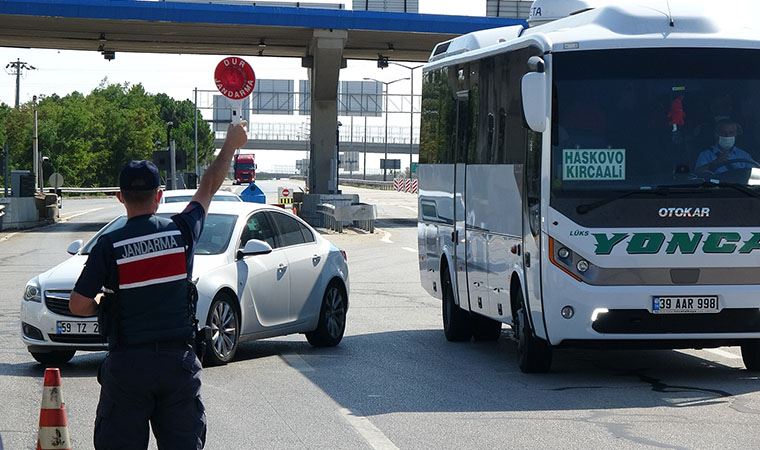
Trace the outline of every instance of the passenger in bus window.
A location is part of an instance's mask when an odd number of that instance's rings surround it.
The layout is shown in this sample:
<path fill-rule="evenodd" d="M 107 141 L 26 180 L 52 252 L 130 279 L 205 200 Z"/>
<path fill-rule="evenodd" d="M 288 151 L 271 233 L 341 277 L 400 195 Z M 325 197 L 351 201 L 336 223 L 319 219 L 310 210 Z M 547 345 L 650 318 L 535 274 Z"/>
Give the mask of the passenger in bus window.
<path fill-rule="evenodd" d="M 741 134 L 741 127 L 737 122 L 731 119 L 722 119 L 716 124 L 715 131 L 716 143 L 711 147 L 705 150 L 700 153 L 695 164 L 695 172 L 699 173 L 704 172 L 715 174 L 719 174 L 738 169 L 748 169 L 760 166 L 749 153 L 736 146 L 736 137 Z"/>

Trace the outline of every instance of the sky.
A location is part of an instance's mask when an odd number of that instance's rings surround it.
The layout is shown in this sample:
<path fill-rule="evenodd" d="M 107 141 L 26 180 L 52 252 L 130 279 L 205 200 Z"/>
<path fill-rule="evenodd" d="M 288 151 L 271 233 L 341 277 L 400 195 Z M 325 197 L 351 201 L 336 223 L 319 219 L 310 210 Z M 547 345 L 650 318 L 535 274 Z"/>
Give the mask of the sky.
<path fill-rule="evenodd" d="M 20 102 L 30 101 L 33 95 L 49 95 L 54 93 L 63 96 L 74 91 L 88 93 L 106 79 L 110 83 L 140 83 L 151 93 L 165 93 L 178 100 L 193 99 L 193 89 L 206 90 L 215 90 L 212 77 L 214 67 L 225 55 L 197 55 L 117 53 L 115 60 L 107 61 L 97 52 L 6 48 L 0 47 L 0 63 L 6 64 L 19 58 L 37 69 L 25 73 L 21 80 Z M 248 57 L 259 79 L 307 79 L 307 73 L 298 58 Z M 420 13 L 485 16 L 485 0 L 419 0 Z M 387 81 L 409 76 L 409 71 L 393 65 L 381 71 L 373 61 L 348 61 L 348 68 L 341 70 L 341 80 L 361 80 L 365 76 Z M 257 152 L 257 158 L 260 168 L 276 165 L 294 165 L 295 159 L 306 157 L 299 152 Z M 15 76 L 0 73 L 0 102 L 13 105 L 15 101 Z M 407 82 L 394 83 L 390 89 L 390 94 L 408 94 L 410 86 Z M 389 120 L 404 125 L 408 124 L 408 118 L 390 116 Z M 421 88 L 420 74 L 417 70 L 414 91 L 418 94 Z M 351 0 L 343 0 L 350 9 Z M 379 166 L 379 162 L 371 165 L 368 159 L 368 166 Z M 342 0 L 332 0 L 327 2 L 338 3 Z M 303 120 L 302 116 L 291 120 Z"/>

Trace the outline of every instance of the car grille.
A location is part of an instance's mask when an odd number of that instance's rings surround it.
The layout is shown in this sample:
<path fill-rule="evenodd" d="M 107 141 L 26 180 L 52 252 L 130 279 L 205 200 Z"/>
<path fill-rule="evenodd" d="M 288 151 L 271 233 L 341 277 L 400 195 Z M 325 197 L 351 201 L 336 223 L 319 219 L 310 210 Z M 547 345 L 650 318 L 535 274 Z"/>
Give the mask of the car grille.
<path fill-rule="evenodd" d="M 739 333 L 760 332 L 760 309 L 750 308 L 752 309 L 725 309 L 715 314 L 653 314 L 646 310 L 611 310 L 607 313 L 601 314 L 592 326 L 594 330 L 600 333 L 652 334 L 667 333 Z"/>
<path fill-rule="evenodd" d="M 81 317 L 72 313 L 69 308 L 70 291 L 45 291 L 45 300 L 47 308 L 54 313 L 65 316 L 74 317 Z"/>
<path fill-rule="evenodd" d="M 106 338 L 100 335 L 85 335 L 67 334 L 63 335 L 53 334 L 48 334 L 49 339 L 53 342 L 59 343 L 80 344 L 106 344 Z"/>

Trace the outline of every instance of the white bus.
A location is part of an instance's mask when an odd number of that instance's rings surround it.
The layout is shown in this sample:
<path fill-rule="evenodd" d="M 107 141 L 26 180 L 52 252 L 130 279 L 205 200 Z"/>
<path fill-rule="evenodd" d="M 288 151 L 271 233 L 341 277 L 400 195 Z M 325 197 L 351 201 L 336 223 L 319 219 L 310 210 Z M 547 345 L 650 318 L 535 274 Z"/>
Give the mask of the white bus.
<path fill-rule="evenodd" d="M 421 281 L 427 292 L 441 300 L 445 335 L 451 341 L 499 339 L 503 322 L 512 326 L 523 372 L 548 372 L 554 347 L 705 348 L 739 344 L 746 368 L 760 371 L 760 163 L 760 15 L 753 2 L 682 0 L 619 0 L 615 1 L 549 0 L 534 3 L 531 21 L 565 16 L 534 27 L 512 27 L 473 33 L 437 45 L 424 71 L 419 178 L 419 211 L 418 234 Z"/>

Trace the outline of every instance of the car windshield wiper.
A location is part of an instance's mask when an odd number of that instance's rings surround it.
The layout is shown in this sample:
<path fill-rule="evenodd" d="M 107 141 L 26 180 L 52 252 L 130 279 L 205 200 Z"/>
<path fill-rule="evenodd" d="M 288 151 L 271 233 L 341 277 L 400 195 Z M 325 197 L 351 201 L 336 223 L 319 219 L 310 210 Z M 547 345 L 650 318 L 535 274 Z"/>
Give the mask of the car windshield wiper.
<path fill-rule="evenodd" d="M 670 188 L 681 189 L 687 188 L 696 189 L 712 188 L 727 187 L 755 198 L 760 197 L 760 192 L 748 187 L 744 184 L 732 182 L 724 182 L 717 180 L 711 179 L 709 180 L 703 180 L 698 183 L 671 185 L 665 185 L 657 186 L 657 188 L 661 188 L 670 189 Z"/>
<path fill-rule="evenodd" d="M 579 214 L 585 214 L 602 206 L 627 197 L 638 194 L 650 194 L 663 195 L 668 192 L 667 187 L 663 187 L 657 186 L 653 187 L 647 186 L 643 186 L 637 189 L 624 192 L 608 197 L 599 200 L 588 204 L 581 204 L 576 207 L 576 212 Z"/>

